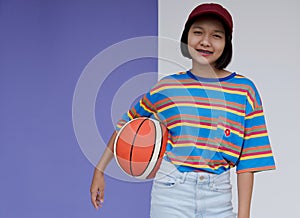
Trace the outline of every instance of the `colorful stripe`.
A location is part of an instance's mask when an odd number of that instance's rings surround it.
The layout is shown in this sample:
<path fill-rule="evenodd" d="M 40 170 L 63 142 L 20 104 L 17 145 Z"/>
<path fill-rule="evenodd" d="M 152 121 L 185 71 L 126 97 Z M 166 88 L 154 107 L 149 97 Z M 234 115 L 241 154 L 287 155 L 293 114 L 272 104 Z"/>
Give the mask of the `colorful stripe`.
<path fill-rule="evenodd" d="M 147 93 L 143 97 L 116 125 L 119 130 L 125 123 L 134 118 L 142 116 L 153 117 L 161 121 L 169 129 L 169 136 L 166 155 L 181 171 L 192 171 L 203 170 L 219 174 L 235 166 L 237 167 L 237 172 L 256 171 L 267 169 L 275 165 L 271 148 L 269 144 L 268 134 L 265 122 L 264 115 L 259 94 L 253 82 L 243 76 L 237 74 L 229 79 L 216 82 L 203 82 L 196 79 L 186 72 L 180 72 L 180 73 L 168 76 L 162 79 Z"/>

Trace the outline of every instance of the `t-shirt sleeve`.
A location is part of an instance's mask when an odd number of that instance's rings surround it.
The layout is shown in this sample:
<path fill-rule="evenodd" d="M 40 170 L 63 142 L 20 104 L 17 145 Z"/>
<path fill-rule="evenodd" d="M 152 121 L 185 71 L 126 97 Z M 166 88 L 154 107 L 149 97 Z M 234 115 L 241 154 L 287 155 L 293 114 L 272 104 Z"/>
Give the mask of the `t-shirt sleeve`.
<path fill-rule="evenodd" d="M 256 172 L 275 169 L 275 162 L 270 143 L 262 104 L 261 99 L 255 87 L 253 87 L 253 94 L 250 93 L 247 104 L 248 111 L 245 117 L 245 124 L 244 137 L 242 149 L 239 159 L 236 165 L 236 173 L 251 172 Z"/>
<path fill-rule="evenodd" d="M 145 93 L 141 99 L 131 108 L 125 113 L 123 115 L 121 119 L 117 122 L 116 127 L 116 131 L 119 131 L 123 126 L 124 125 L 131 120 L 140 117 L 148 117 L 155 116 L 156 112 L 156 109 L 153 102 L 153 96 L 151 93 L 151 89 L 149 92 Z"/>

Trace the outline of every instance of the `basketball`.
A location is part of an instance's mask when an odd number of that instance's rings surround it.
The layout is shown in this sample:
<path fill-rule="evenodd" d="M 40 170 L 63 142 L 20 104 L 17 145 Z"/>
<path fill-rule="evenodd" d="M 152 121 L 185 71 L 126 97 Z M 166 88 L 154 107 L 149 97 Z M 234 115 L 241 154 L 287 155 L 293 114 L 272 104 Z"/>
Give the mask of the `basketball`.
<path fill-rule="evenodd" d="M 167 129 L 163 124 L 156 120 L 146 117 L 141 117 L 132 120 L 125 124 L 119 131 L 114 142 L 114 153 L 115 159 L 120 168 L 127 174 L 133 177 L 140 179 L 150 179 L 155 177 L 156 172 L 159 168 L 163 156 L 165 151 L 168 138 L 168 133 Z"/>

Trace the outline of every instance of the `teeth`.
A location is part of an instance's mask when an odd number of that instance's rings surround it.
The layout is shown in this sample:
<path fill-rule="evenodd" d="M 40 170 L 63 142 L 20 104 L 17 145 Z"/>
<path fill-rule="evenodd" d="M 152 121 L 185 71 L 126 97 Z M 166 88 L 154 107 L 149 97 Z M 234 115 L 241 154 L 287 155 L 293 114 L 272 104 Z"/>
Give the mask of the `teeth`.
<path fill-rule="evenodd" d="M 196 51 L 201 52 L 207 54 L 212 54 L 212 52 L 203 50 L 198 50 Z"/>

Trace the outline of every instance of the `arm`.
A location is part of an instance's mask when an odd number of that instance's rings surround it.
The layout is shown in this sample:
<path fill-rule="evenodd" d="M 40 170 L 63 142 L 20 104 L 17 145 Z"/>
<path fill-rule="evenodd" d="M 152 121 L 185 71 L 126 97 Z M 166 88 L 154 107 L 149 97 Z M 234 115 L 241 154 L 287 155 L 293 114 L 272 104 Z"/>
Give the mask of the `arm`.
<path fill-rule="evenodd" d="M 91 186 L 90 187 L 91 197 L 91 201 L 94 207 L 97 209 L 102 206 L 102 204 L 104 200 L 104 187 L 105 189 L 104 172 L 106 167 L 112 159 L 113 157 L 113 147 L 117 132 L 115 131 L 112 135 L 103 154 L 94 170 L 94 173 Z"/>
<path fill-rule="evenodd" d="M 107 166 L 112 159 L 114 155 L 113 149 L 115 139 L 118 131 L 115 131 L 112 135 L 102 156 L 100 160 L 95 168 L 91 186 L 90 187 L 91 197 L 91 201 L 93 205 L 96 209 L 101 208 L 104 200 L 104 191 L 105 185 L 104 176 L 104 172 Z M 133 119 L 142 116 L 149 117 L 157 111 L 153 104 L 151 100 L 152 98 L 150 92 L 147 92 L 139 102 L 126 113 L 122 117 L 118 122 L 116 128 L 120 130 L 124 124 Z"/>
<path fill-rule="evenodd" d="M 254 176 L 252 172 L 244 172 L 246 173 L 241 173 L 237 174 L 238 197 L 238 218 L 249 218 L 250 216 L 250 211 L 251 201 L 253 186 Z"/>

